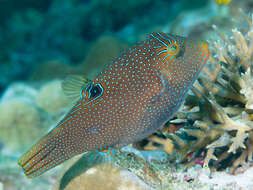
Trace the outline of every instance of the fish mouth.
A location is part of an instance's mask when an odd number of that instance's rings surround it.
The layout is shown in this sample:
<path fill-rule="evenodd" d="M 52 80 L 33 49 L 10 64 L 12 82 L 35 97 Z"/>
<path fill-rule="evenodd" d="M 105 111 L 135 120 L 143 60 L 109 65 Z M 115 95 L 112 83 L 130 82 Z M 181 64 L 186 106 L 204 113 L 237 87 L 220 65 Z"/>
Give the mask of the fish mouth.
<path fill-rule="evenodd" d="M 200 69 L 202 69 L 205 65 L 210 56 L 209 45 L 209 43 L 207 41 L 203 40 L 200 41 L 201 45 L 201 49 L 202 59 L 202 63 L 200 65 Z"/>

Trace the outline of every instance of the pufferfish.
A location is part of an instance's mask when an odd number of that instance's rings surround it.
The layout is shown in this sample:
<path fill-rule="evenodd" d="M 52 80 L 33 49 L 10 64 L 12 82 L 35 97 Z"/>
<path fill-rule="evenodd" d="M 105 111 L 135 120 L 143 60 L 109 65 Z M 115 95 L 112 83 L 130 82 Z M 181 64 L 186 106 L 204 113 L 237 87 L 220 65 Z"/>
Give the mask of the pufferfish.
<path fill-rule="evenodd" d="M 38 176 L 56 166 L 78 154 L 108 147 L 118 148 L 140 140 L 148 136 L 161 127 L 169 120 L 178 109 L 184 100 L 188 91 L 198 76 L 209 56 L 208 44 L 204 41 L 194 40 L 166 33 L 158 32 L 152 34 L 145 40 L 122 52 L 121 55 L 107 65 L 93 80 L 81 82 L 82 86 L 78 94 L 79 98 L 72 108 L 60 122 L 44 137 L 19 159 L 19 163 L 28 177 L 33 177 Z"/>

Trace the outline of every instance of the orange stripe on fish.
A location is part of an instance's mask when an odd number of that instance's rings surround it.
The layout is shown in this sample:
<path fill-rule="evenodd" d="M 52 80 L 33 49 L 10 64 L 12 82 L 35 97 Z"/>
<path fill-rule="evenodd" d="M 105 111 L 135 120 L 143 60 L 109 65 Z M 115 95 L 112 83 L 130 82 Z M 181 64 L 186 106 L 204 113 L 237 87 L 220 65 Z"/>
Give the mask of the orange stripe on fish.
<path fill-rule="evenodd" d="M 175 113 L 183 102 L 188 91 L 198 76 L 209 56 L 208 44 L 203 41 L 193 40 L 175 35 L 157 32 L 151 34 L 149 38 L 139 43 L 123 52 L 100 73 L 91 81 L 80 77 L 64 82 L 63 88 L 67 95 L 74 97 L 79 97 L 76 103 L 70 111 L 46 136 L 21 157 L 18 163 L 23 167 L 25 174 L 29 177 L 36 177 L 76 155 L 89 151 L 101 150 L 108 151 L 111 149 L 104 150 L 104 146 L 114 148 L 121 147 L 142 139 L 148 136 L 165 124 Z"/>

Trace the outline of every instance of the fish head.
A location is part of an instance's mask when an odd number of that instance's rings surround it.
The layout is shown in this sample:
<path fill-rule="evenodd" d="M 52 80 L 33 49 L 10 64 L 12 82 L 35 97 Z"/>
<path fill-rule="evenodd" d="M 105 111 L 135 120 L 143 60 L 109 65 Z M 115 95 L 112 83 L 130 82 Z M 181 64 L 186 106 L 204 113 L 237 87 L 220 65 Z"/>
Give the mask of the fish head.
<path fill-rule="evenodd" d="M 209 52 L 208 43 L 202 40 L 195 40 L 167 33 L 158 32 L 152 34 L 151 40 L 156 42 L 156 46 L 153 48 L 156 53 L 156 59 L 158 63 L 158 69 L 164 74 L 165 78 L 171 79 L 171 86 L 180 86 L 188 90 L 199 74 L 209 57 Z"/>

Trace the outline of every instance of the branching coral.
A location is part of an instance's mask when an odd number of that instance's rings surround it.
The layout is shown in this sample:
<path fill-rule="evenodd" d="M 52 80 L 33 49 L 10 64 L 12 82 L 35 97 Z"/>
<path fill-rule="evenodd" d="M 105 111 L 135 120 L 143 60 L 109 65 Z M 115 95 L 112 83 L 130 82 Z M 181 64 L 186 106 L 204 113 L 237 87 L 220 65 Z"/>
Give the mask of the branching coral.
<path fill-rule="evenodd" d="M 247 32 L 241 31 L 237 29 L 232 30 L 233 34 L 231 38 L 228 38 L 219 31 L 215 25 L 213 27 L 222 39 L 214 43 L 212 50 L 214 56 L 210 58 L 210 62 L 194 86 L 193 90 L 186 99 L 185 103 L 181 110 L 177 114 L 176 118 L 169 122 L 178 125 L 184 125 L 184 127 L 174 133 L 162 132 L 158 135 L 169 138 L 166 147 L 170 147 L 174 150 L 166 151 L 167 153 L 173 152 L 171 158 L 184 162 L 195 158 L 188 155 L 194 151 L 195 155 L 207 149 L 205 164 L 207 165 L 210 160 L 217 160 L 211 163 L 217 169 L 223 168 L 228 166 L 232 166 L 231 171 L 232 172 L 241 165 L 245 165 L 246 161 L 252 161 L 253 139 L 253 72 L 253 15 L 251 20 L 247 17 L 248 28 Z M 152 142 L 157 134 L 150 137 Z M 162 142 L 156 141 L 156 143 L 166 145 Z"/>

